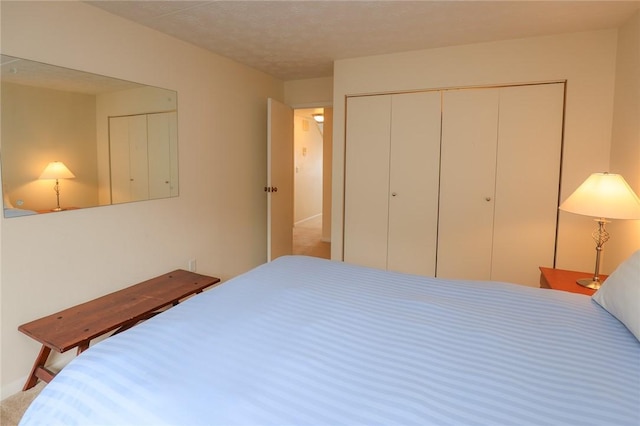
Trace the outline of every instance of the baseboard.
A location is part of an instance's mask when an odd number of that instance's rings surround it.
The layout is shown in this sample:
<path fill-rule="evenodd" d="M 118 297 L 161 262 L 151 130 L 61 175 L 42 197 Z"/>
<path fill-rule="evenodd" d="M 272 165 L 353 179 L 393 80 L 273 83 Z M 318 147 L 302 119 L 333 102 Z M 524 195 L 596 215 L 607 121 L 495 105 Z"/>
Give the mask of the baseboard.
<path fill-rule="evenodd" d="M 322 216 L 322 212 L 318 214 L 314 215 L 298 221 L 296 222 L 294 222 L 294 227 L 306 222 L 317 218 Z"/>

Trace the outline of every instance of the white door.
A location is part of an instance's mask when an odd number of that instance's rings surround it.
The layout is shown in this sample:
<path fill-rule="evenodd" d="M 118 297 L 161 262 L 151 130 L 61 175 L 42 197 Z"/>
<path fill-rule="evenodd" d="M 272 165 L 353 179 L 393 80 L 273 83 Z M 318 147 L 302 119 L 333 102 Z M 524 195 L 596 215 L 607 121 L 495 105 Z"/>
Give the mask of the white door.
<path fill-rule="evenodd" d="M 389 195 L 389 217 L 387 269 L 395 271 L 435 277 L 438 209 L 438 191 L 440 155 L 441 111 L 441 95 L 438 91 L 392 95 L 391 104 L 391 135 Z"/>
<path fill-rule="evenodd" d="M 440 134 L 440 92 L 415 93 L 354 97 L 347 100 L 344 233 L 344 260 L 351 263 L 402 272 L 434 276 L 435 270 L 437 229 Z"/>
<path fill-rule="evenodd" d="M 555 243 L 563 115 L 564 85 L 559 83 L 489 89 L 472 89 L 445 92 L 443 105 L 442 160 L 440 200 L 437 277 L 447 278 L 490 280 L 511 282 L 534 286 L 538 286 L 539 266 L 553 263 Z"/>
<path fill-rule="evenodd" d="M 131 196 L 129 166 L 129 134 L 128 117 L 109 117 L 109 124 L 110 176 L 110 182 L 111 202 L 115 204 L 127 202 L 131 200 Z"/>
<path fill-rule="evenodd" d="M 171 193 L 171 129 L 170 122 L 175 113 L 158 113 L 154 114 L 149 114 L 147 119 L 148 141 L 149 188 L 149 198 L 154 199 L 170 197 Z"/>
<path fill-rule="evenodd" d="M 390 119 L 391 95 L 352 97 L 347 100 L 346 149 L 344 224 L 344 261 L 360 265 L 386 269 L 387 257 L 390 133 L 391 128 Z"/>
<path fill-rule="evenodd" d="M 265 188 L 267 192 L 267 259 L 270 261 L 284 255 L 292 254 L 293 236 L 293 214 L 294 210 L 293 197 L 293 184 L 294 180 L 293 167 L 293 109 L 273 99 L 268 99 L 267 160 L 267 184 Z"/>
<path fill-rule="evenodd" d="M 443 107 L 440 189 L 440 204 L 437 261 L 437 276 L 443 278 L 470 279 L 489 280 L 491 271 L 491 253 L 493 233 L 493 222 L 496 163 L 496 151 L 498 131 L 499 89 L 469 89 L 448 91 L 443 94 Z"/>
<path fill-rule="evenodd" d="M 129 129 L 130 166 L 131 192 L 131 201 L 149 200 L 149 179 L 148 156 L 147 133 L 147 115 L 136 115 L 128 117 Z"/>
<path fill-rule="evenodd" d="M 500 98 L 499 139 L 497 157 L 496 195 L 491 279 L 535 286 L 539 285 L 539 266 L 552 265 L 554 260 L 558 207 L 564 96 L 564 83 L 502 88 Z"/>
<path fill-rule="evenodd" d="M 121 203 L 149 199 L 149 193 L 147 137 L 147 115 L 136 115 L 123 117 L 113 117 L 109 118 L 110 132 L 110 162 L 112 203 Z"/>

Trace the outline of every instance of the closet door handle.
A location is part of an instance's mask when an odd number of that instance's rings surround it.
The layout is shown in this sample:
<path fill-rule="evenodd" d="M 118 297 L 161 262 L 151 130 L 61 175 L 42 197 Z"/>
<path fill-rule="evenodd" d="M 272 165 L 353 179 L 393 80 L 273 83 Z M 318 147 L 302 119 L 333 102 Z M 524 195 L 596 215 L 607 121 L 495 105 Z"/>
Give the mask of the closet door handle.
<path fill-rule="evenodd" d="M 397 193 L 396 192 L 392 192 L 391 196 L 392 194 L 392 197 L 396 197 L 397 195 Z"/>
<path fill-rule="evenodd" d="M 487 196 L 486 198 L 485 196 L 485 201 L 489 202 L 493 199 L 492 198 Z"/>

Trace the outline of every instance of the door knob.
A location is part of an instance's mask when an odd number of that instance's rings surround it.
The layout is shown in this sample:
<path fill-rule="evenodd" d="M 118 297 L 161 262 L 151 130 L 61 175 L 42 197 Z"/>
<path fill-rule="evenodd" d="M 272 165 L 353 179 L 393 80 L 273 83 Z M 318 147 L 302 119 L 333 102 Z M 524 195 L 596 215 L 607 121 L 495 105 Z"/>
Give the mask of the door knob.
<path fill-rule="evenodd" d="M 485 197 L 485 200 L 488 202 L 490 202 L 492 198 L 490 197 Z"/>
<path fill-rule="evenodd" d="M 397 193 L 396 192 L 392 192 L 391 196 L 392 195 L 394 197 L 398 196 L 397 195 Z"/>

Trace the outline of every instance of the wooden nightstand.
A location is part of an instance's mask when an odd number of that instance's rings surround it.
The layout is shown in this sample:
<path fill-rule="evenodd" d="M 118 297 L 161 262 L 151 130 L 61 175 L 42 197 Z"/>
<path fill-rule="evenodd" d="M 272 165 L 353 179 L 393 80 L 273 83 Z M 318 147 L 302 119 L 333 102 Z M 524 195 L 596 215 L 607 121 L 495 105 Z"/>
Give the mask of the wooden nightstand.
<path fill-rule="evenodd" d="M 552 268 L 540 267 L 541 274 L 540 277 L 540 287 L 543 288 L 559 290 L 588 295 L 593 295 L 595 290 L 584 287 L 576 283 L 576 279 L 592 277 L 594 273 L 572 271 Z M 602 282 L 609 276 L 606 275 L 599 275 Z"/>

